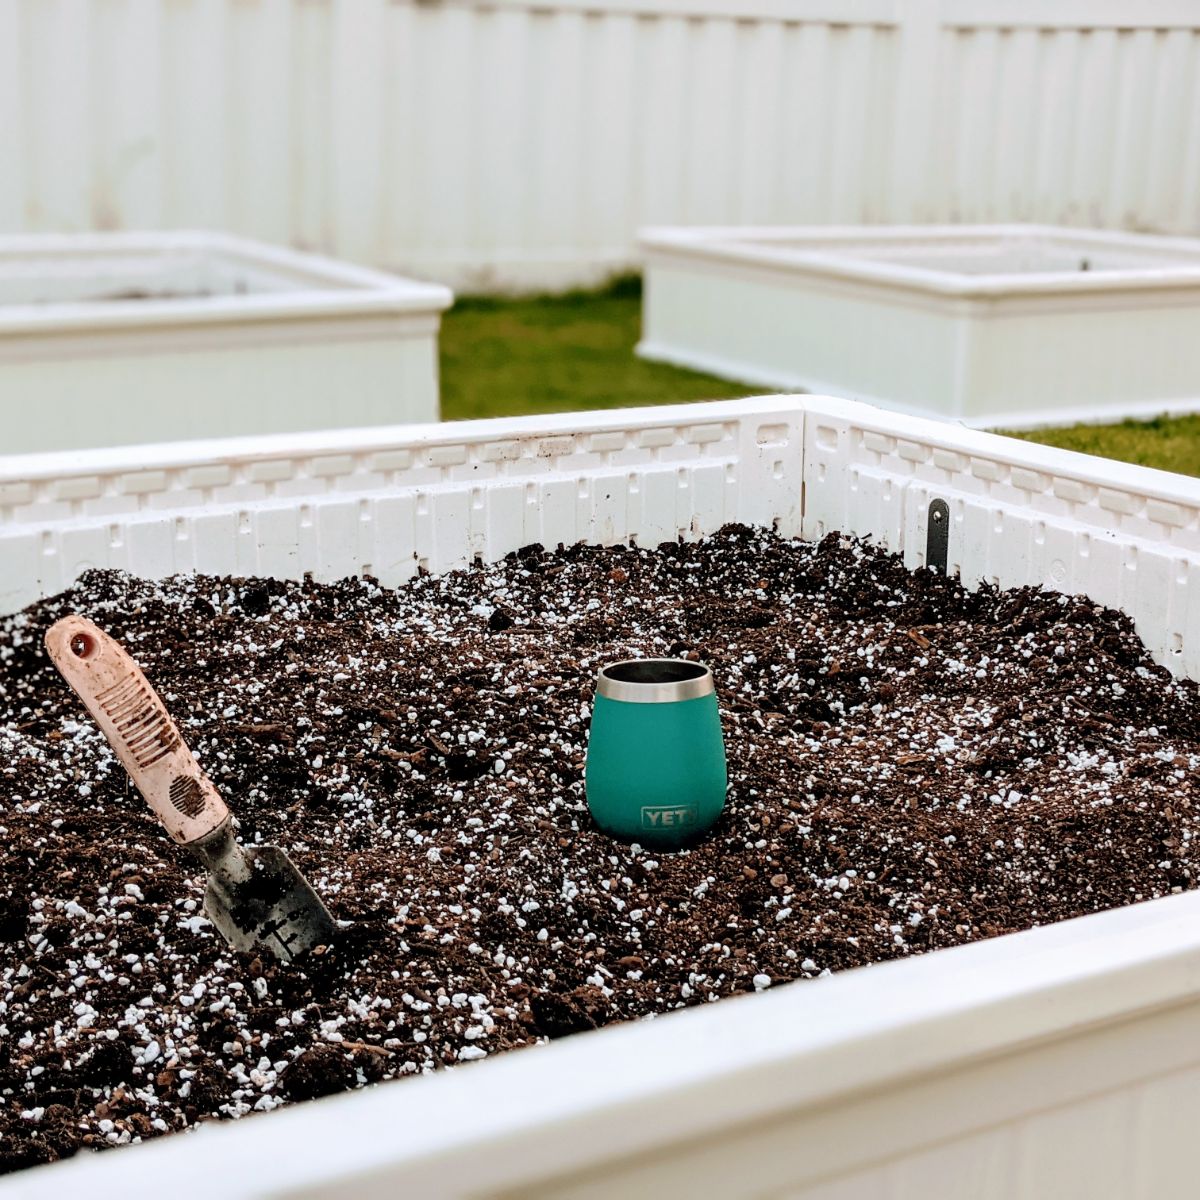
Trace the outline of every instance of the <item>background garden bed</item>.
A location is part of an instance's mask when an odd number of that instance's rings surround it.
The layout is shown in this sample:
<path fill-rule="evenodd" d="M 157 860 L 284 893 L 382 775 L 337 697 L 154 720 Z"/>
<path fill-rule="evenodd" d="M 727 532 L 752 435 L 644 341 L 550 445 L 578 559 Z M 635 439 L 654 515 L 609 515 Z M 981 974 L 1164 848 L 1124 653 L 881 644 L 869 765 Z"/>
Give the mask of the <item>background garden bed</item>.
<path fill-rule="evenodd" d="M 143 234 L 0 238 L 0 364 L 4 454 L 318 428 L 434 420 L 438 418 L 437 337 L 440 314 L 453 299 L 446 288 L 214 233 Z"/>
<path fill-rule="evenodd" d="M 1026 225 L 652 228 L 641 236 L 647 271 L 641 356 L 768 386 L 836 394 L 919 414 L 955 419 L 977 427 L 1040 426 L 1200 409 L 1200 352 L 1192 352 L 1189 331 L 1200 319 L 1200 241 L 1089 229 Z"/>

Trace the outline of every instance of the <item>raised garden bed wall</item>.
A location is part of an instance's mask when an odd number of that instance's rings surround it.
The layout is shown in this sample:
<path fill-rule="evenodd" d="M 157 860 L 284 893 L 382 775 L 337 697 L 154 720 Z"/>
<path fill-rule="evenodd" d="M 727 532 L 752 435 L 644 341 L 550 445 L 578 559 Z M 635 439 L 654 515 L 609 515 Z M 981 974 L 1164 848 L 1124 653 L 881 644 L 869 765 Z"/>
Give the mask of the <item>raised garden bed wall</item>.
<path fill-rule="evenodd" d="M 330 580 L 369 573 L 394 586 L 424 567 L 435 572 L 499 557 L 528 543 L 637 541 L 643 545 L 712 533 L 731 520 L 774 527 L 782 534 L 816 539 L 833 530 L 856 534 L 903 555 L 908 566 L 926 565 L 930 503 L 941 498 L 949 507 L 948 570 L 973 585 L 986 580 L 1004 588 L 1029 584 L 1081 594 L 1129 612 L 1152 654 L 1175 673 L 1200 676 L 1200 596 L 1189 584 L 1200 545 L 1200 483 L 1183 477 L 989 435 L 821 396 L 589 414 L 259 438 L 171 447 L 16 457 L 0 463 L 0 612 L 64 589 L 90 567 L 113 567 L 153 579 L 184 571 Z"/>
<path fill-rule="evenodd" d="M 974 427 L 1015 428 L 1200 410 L 1200 351 L 1192 332 L 1200 322 L 1200 241 L 1091 230 L 1016 225 L 1012 226 L 923 226 L 678 228 L 650 230 L 641 237 L 646 269 L 642 356 L 762 385 L 841 395 L 916 414 L 952 418 Z"/>
<path fill-rule="evenodd" d="M 168 1176 L 178 1197 L 390 1195 L 399 1187 L 439 1194 L 566 1196 L 681 1194 L 698 1186 L 730 1195 L 780 1194 L 843 1200 L 891 1191 L 934 1197 L 1174 1193 L 1190 1168 L 1188 1133 L 1200 1115 L 1200 893 L 1190 893 L 582 1036 L 469 1068 L 309 1104 L 125 1151 L 38 1169 L 9 1183 L 23 1197 L 156 1194 Z M 151 577 L 189 570 L 333 579 L 367 570 L 386 583 L 507 553 L 527 543 L 657 541 L 701 536 L 734 519 L 813 539 L 837 529 L 867 537 L 920 566 L 927 556 L 930 501 L 948 506 L 947 565 L 968 580 L 1075 590 L 1130 611 L 1156 658 L 1178 673 L 1200 674 L 1200 484 L 817 396 L 404 429 L 10 459 L 0 469 L 0 611 L 63 589 L 88 566 L 117 567 Z"/>
<path fill-rule="evenodd" d="M 446 288 L 218 234 L 188 233 L 0 238 L 0 454 L 438 419 L 437 337 L 441 313 L 453 299 Z"/>

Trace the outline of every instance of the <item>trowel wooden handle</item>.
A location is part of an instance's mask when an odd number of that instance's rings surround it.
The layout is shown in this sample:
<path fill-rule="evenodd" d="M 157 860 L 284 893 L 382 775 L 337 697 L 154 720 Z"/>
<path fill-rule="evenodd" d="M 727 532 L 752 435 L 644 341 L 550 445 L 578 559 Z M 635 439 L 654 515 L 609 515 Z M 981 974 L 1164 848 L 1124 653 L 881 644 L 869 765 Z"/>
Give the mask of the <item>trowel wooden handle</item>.
<path fill-rule="evenodd" d="M 200 767 L 160 699 L 130 655 L 90 620 L 70 615 L 49 628 L 45 638 L 47 650 L 57 669 L 84 703 L 149 805 L 175 841 L 186 845 L 208 835 L 229 819 L 229 811 L 210 780 Z"/>

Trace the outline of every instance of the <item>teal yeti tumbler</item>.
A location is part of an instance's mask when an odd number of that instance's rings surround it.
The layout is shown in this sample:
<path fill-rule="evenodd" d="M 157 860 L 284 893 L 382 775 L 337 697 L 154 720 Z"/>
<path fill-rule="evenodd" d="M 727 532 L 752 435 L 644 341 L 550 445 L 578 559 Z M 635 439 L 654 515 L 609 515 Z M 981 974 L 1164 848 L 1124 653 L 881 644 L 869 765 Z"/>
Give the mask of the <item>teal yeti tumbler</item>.
<path fill-rule="evenodd" d="M 723 809 L 727 783 L 725 753 L 712 672 L 703 664 L 677 659 L 644 659 L 619 662 L 602 668 L 598 675 L 586 763 L 586 795 L 592 816 L 602 829 L 625 839 L 659 847 L 677 847 L 697 838 L 715 822 Z"/>

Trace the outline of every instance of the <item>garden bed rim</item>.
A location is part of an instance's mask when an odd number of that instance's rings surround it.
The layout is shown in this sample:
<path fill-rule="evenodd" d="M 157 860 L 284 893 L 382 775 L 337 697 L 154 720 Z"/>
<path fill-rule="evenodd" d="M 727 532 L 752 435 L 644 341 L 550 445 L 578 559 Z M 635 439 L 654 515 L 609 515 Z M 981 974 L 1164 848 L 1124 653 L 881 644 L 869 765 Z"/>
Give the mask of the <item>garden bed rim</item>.
<path fill-rule="evenodd" d="M 699 403 L 542 414 L 524 416 L 245 435 L 215 439 L 203 439 L 9 455 L 0 454 L 0 482 L 122 471 L 181 468 L 321 453 L 367 452 L 399 446 L 440 446 L 518 438 L 559 437 L 624 429 L 633 423 L 640 428 L 673 428 L 683 420 L 690 425 L 714 424 L 738 418 L 740 401 L 705 401 Z M 804 410 L 803 399 L 785 394 L 751 398 L 755 415 L 794 415 Z"/>
<path fill-rule="evenodd" d="M 1041 408 L 1034 412 L 939 415 L 936 411 L 885 398 L 866 395 L 837 397 L 838 388 L 824 381 L 788 372 L 759 367 L 721 355 L 679 350 L 670 344 L 642 338 L 635 347 L 635 353 L 648 361 L 663 363 L 688 370 L 697 370 L 747 386 L 789 390 L 798 395 L 826 398 L 834 398 L 892 412 L 902 417 L 953 425 L 972 431 L 988 433 L 1020 432 L 1074 425 L 1106 425 L 1128 420 L 1147 421 L 1162 417 L 1188 416 L 1200 412 L 1200 396 L 1164 401 L 1159 400 L 1139 401 L 1104 408 L 1071 406 Z M 1176 474 L 1136 464 L 1128 464 L 1164 474 Z"/>
<path fill-rule="evenodd" d="M 972 275 L 849 257 L 836 252 L 837 240 L 903 241 L 922 237 L 937 241 L 946 232 L 961 239 L 1025 235 L 1064 238 L 1132 249 L 1140 247 L 1196 255 L 1200 246 L 1195 240 L 1053 226 L 996 225 L 863 226 L 685 227 L 646 228 L 639 232 L 638 244 L 643 256 L 667 263 L 677 256 L 693 264 L 697 259 L 714 264 L 751 265 L 776 274 L 809 276 L 815 279 L 836 280 L 871 291 L 894 290 L 920 295 L 932 302 L 1047 301 L 1056 296 L 1069 295 L 1073 307 L 1092 302 L 1097 304 L 1149 289 L 1175 292 L 1200 290 L 1200 261 L 1185 267 L 1134 268 L 1091 272 L 1040 272 L 976 274 Z M 830 248 L 782 247 L 775 243 L 798 238 L 819 246 L 827 242 Z"/>
<path fill-rule="evenodd" d="M 891 437 L 935 437 L 967 455 L 982 450 L 1012 466 L 1038 466 L 1049 472 L 1062 471 L 1097 485 L 1118 485 L 1142 490 L 1157 498 L 1200 501 L 1200 478 L 1011 438 L 953 420 L 899 412 L 863 401 L 813 392 L 801 395 L 777 394 L 734 400 L 466 420 L 262 434 L 8 455 L 0 454 L 0 482 L 122 471 L 181 468 L 318 453 L 363 452 L 400 446 L 436 446 L 544 436 L 555 437 L 601 432 L 636 425 L 640 428 L 673 427 L 683 422 L 699 425 L 737 418 L 740 406 L 753 402 L 755 415 L 807 413 L 813 403 L 838 408 L 846 419 Z"/>
<path fill-rule="evenodd" d="M 382 313 L 401 314 L 440 313 L 453 304 L 453 291 L 441 284 L 412 280 L 321 256 L 216 232 L 197 230 L 180 232 L 61 235 L 21 235 L 0 237 L 0 260 L 21 255 L 103 259 L 122 252 L 168 255 L 178 252 L 207 253 L 275 268 L 294 277 L 295 291 L 203 297 L 76 301 L 58 303 L 0 305 L 0 337 L 64 331 L 105 330 L 131 327 L 254 321 L 285 321 L 289 319 Z"/>
<path fill-rule="evenodd" d="M 393 339 L 437 334 L 446 305 L 436 306 L 413 297 L 355 296 L 334 292 L 314 292 L 287 297 L 243 297 L 234 306 L 225 299 L 160 301 L 156 311 L 111 312 L 107 309 L 127 309 L 147 304 L 142 301 L 63 305 L 53 318 L 38 310 L 26 321 L 24 316 L 30 309 L 0 310 L 0 352 L 21 357 L 75 339 L 90 356 L 119 341 L 121 351 L 142 340 L 151 351 L 163 349 L 162 335 L 172 336 L 171 349 L 190 344 L 190 337 L 217 338 L 217 345 L 228 346 L 231 339 L 271 337 L 275 334 L 307 336 L 310 329 L 328 339 L 337 334 L 359 338 L 366 331 L 378 330 L 379 336 Z"/>

